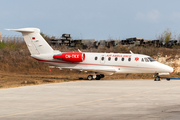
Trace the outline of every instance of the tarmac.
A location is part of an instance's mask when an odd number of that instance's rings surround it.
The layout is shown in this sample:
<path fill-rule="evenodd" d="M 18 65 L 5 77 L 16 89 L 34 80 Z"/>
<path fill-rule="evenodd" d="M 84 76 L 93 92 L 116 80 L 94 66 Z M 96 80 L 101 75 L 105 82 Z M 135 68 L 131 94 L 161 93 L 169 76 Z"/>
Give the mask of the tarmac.
<path fill-rule="evenodd" d="M 176 80 L 167 81 L 165 80 L 160 81 L 146 80 L 94 80 L 92 81 L 83 81 L 69 82 L 38 85 L 21 87 L 5 89 L 0 89 L 0 120 L 54 120 L 180 120 L 180 81 Z"/>

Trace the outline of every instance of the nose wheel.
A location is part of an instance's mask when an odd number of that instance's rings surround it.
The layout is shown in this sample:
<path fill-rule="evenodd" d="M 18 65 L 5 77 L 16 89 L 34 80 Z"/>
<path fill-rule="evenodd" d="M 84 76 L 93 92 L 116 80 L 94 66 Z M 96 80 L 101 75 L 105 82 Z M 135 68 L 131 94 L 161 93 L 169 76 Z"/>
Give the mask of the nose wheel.
<path fill-rule="evenodd" d="M 159 78 L 158 73 L 157 73 L 154 75 L 155 77 L 154 81 L 160 81 L 160 76 Z"/>
<path fill-rule="evenodd" d="M 160 81 L 160 79 L 161 78 L 157 77 L 153 80 L 156 81 Z"/>

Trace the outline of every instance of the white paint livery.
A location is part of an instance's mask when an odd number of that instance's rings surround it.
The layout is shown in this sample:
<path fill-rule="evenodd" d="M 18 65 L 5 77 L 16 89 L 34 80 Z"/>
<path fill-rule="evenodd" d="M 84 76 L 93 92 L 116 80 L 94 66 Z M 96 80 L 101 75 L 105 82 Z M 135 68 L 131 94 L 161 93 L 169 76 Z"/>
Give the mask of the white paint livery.
<path fill-rule="evenodd" d="M 83 52 L 84 55 L 85 53 L 85 59 L 81 62 L 74 62 L 64 61 L 61 59 L 54 59 L 53 56 L 61 55 L 62 53 L 63 52 L 53 50 L 51 47 L 44 39 L 40 34 L 40 29 L 36 28 L 24 28 L 20 29 L 7 29 L 9 30 L 18 31 L 16 32 L 21 32 L 27 45 L 32 57 L 37 60 L 40 61 L 44 62 L 61 69 L 69 69 L 73 70 L 73 69 L 81 71 L 84 71 L 93 74 L 88 76 L 88 79 L 92 79 L 94 78 L 99 79 L 105 76 L 103 74 L 110 75 L 122 73 L 153 73 L 157 74 L 159 73 L 164 74 L 168 74 L 172 72 L 173 72 L 173 68 L 158 62 L 146 55 L 138 54 L 133 54 L 131 51 L 131 54 L 113 53 L 95 53 Z M 79 52 L 81 52 L 80 49 Z"/>

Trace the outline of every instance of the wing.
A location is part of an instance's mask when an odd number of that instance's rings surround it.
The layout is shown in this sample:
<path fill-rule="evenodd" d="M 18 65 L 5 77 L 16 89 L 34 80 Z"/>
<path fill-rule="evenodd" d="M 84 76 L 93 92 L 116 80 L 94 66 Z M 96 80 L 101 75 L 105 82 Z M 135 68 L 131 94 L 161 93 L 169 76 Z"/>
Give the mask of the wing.
<path fill-rule="evenodd" d="M 93 72 L 94 74 L 94 72 L 102 74 L 111 75 L 112 75 L 117 72 L 115 69 L 111 69 L 107 68 L 105 69 L 101 69 L 97 68 L 99 69 L 91 68 L 87 68 L 81 69 L 83 68 L 79 68 L 75 67 L 77 68 L 71 67 L 60 67 L 50 66 L 50 68 L 59 68 L 60 70 L 65 69 L 75 70 L 82 71 L 90 73 Z"/>

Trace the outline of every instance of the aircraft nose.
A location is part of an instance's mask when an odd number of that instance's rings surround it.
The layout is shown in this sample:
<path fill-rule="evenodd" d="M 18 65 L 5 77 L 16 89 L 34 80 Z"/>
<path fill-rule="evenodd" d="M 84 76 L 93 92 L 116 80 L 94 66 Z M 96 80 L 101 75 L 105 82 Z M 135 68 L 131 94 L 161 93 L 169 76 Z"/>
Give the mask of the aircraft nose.
<path fill-rule="evenodd" d="M 171 73 L 175 70 L 171 67 L 168 68 L 169 72 L 170 73 Z"/>
<path fill-rule="evenodd" d="M 163 73 L 171 73 L 175 70 L 173 68 L 167 65 L 160 63 L 159 63 L 156 65 L 159 69 L 160 70 L 156 72 Z"/>
<path fill-rule="evenodd" d="M 165 68 L 164 69 L 169 73 L 171 73 L 175 70 L 173 68 L 169 66 L 165 66 Z"/>

